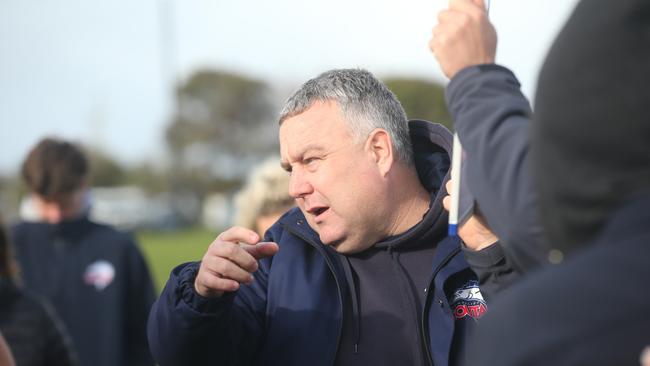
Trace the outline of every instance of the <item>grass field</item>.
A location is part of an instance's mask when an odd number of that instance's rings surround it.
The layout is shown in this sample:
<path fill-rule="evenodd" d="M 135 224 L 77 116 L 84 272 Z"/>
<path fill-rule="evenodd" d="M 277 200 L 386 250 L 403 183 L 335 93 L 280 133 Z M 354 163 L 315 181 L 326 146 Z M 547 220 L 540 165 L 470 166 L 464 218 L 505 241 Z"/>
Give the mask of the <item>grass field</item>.
<path fill-rule="evenodd" d="M 216 237 L 217 233 L 205 229 L 197 228 L 165 232 L 143 231 L 136 234 L 139 243 L 150 269 L 158 293 L 162 290 L 169 276 L 171 269 L 182 263 L 190 261 L 200 260 L 204 254 L 208 246 Z"/>

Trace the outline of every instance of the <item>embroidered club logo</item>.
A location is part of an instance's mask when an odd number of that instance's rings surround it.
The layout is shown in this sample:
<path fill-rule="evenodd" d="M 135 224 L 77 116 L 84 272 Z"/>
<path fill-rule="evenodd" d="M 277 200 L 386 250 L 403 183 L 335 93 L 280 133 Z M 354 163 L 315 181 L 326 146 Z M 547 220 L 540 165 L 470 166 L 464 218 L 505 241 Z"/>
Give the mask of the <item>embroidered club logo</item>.
<path fill-rule="evenodd" d="M 480 318 L 487 310 L 487 305 L 479 289 L 478 281 L 474 280 L 471 280 L 459 289 L 455 291 L 453 295 L 452 306 L 453 312 L 456 319 L 461 319 L 469 316 L 475 319 Z"/>
<path fill-rule="evenodd" d="M 94 262 L 87 267 L 83 277 L 84 282 L 88 285 L 94 286 L 97 291 L 104 290 L 113 280 L 115 276 L 115 269 L 113 265 L 109 262 L 105 260 L 99 260 Z"/>

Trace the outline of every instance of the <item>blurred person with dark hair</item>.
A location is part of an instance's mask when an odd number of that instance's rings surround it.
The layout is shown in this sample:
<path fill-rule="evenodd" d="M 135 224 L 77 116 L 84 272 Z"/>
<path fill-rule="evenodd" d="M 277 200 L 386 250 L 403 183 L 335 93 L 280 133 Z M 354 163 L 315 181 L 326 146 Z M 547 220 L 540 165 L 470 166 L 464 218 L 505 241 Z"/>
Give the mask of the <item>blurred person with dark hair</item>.
<path fill-rule="evenodd" d="M 64 326 L 58 318 L 50 304 L 44 299 L 21 288 L 18 284 L 18 271 L 13 257 L 12 246 L 6 234 L 3 222 L 0 219 L 0 329 L 18 366 L 48 366 L 59 365 L 63 366 L 76 365 L 76 359 L 72 349 L 71 343 Z"/>
<path fill-rule="evenodd" d="M 23 179 L 31 195 L 32 208 L 23 221 L 12 227 L 12 236 L 25 287 L 43 295 L 50 300 L 68 329 L 79 357 L 82 366 L 153 365 L 148 349 L 145 333 L 146 317 L 155 296 L 149 272 L 143 257 L 131 237 L 112 228 L 89 220 L 88 175 L 89 165 L 86 157 L 79 147 L 67 141 L 47 138 L 40 141 L 29 153 L 22 166 Z"/>
<path fill-rule="evenodd" d="M 294 198 L 289 195 L 289 176 L 280 165 L 280 157 L 273 157 L 254 167 L 247 178 L 246 184 L 237 194 L 235 200 L 235 213 L 234 225 L 252 229 L 257 232 L 259 236 L 263 238 L 265 231 L 273 225 L 286 211 L 295 206 Z"/>

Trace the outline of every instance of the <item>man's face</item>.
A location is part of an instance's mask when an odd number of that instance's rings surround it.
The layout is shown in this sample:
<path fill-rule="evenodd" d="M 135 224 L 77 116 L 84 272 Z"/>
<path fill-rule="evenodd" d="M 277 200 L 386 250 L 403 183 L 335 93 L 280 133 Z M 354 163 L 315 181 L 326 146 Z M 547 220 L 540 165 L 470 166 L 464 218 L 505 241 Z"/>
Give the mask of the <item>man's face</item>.
<path fill-rule="evenodd" d="M 291 175 L 289 186 L 289 193 L 295 200 L 310 225 L 319 235 L 322 242 L 327 245 L 331 245 L 340 253 L 354 253 L 367 249 L 384 236 L 385 218 L 386 185 L 368 143 L 363 141 L 357 142 L 353 138 L 337 104 L 333 102 L 317 102 L 306 111 L 285 120 L 280 127 L 280 144 L 282 165 Z"/>
<path fill-rule="evenodd" d="M 46 200 L 38 195 L 35 195 L 35 203 L 38 211 L 43 220 L 51 224 L 57 224 L 61 222 L 76 218 L 80 215 L 84 204 L 85 189 L 80 189 L 71 193 L 59 195 L 55 200 Z"/>

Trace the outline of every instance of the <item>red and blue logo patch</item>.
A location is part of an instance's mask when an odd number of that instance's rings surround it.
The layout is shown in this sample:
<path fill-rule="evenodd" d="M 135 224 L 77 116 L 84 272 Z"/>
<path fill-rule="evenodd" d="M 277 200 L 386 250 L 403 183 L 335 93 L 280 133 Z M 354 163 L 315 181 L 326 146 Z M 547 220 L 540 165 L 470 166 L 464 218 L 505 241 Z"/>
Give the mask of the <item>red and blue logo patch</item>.
<path fill-rule="evenodd" d="M 487 305 L 480 291 L 478 281 L 472 280 L 454 292 L 452 302 L 451 300 L 451 305 L 455 319 L 461 319 L 468 316 L 475 319 L 480 318 L 487 310 Z"/>

